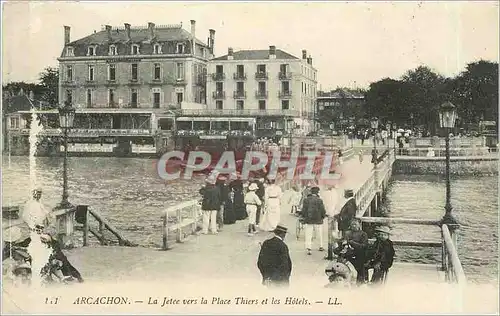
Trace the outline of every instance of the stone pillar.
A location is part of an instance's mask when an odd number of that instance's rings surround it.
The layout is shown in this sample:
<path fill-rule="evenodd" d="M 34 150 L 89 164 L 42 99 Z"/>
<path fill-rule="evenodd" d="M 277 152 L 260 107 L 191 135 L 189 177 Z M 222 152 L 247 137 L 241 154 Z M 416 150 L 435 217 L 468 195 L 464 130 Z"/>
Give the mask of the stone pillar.
<path fill-rule="evenodd" d="M 74 241 L 74 232 L 75 214 L 76 208 L 72 206 L 71 208 L 54 210 L 56 218 L 56 222 L 55 224 L 58 240 L 60 241 L 63 248 L 73 248 L 75 244 Z"/>

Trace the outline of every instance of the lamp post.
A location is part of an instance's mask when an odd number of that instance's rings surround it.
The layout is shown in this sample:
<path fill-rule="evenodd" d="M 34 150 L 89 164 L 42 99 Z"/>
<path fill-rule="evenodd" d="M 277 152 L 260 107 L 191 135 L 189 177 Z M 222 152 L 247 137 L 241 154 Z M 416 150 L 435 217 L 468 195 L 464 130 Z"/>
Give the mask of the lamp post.
<path fill-rule="evenodd" d="M 394 154 L 396 151 L 396 147 L 397 131 L 397 127 L 396 123 L 393 123 L 392 127 L 393 131 L 393 144 Z"/>
<path fill-rule="evenodd" d="M 294 122 L 293 118 L 288 118 L 287 120 L 289 140 L 290 156 L 292 153 L 292 141 L 293 123 Z"/>
<path fill-rule="evenodd" d="M 377 165 L 377 157 L 376 138 L 376 132 L 378 128 L 378 119 L 377 117 L 373 117 L 371 120 L 371 127 L 373 131 L 373 143 L 374 145 L 372 153 L 372 162 L 374 165 L 375 168 Z"/>
<path fill-rule="evenodd" d="M 454 127 L 457 116 L 455 106 L 450 102 L 445 102 L 440 106 L 439 113 L 440 127 L 445 129 L 446 135 L 445 139 L 446 171 L 446 195 L 445 214 L 442 219 L 442 224 L 457 224 L 456 220 L 452 214 L 451 198 L 450 177 L 450 135 L 450 130 Z"/>
<path fill-rule="evenodd" d="M 75 114 L 75 110 L 69 102 L 65 102 L 65 106 L 59 108 L 59 114 L 60 126 L 63 130 L 64 140 L 64 151 L 63 174 L 63 187 L 62 200 L 60 204 L 55 209 L 65 209 L 73 207 L 68 201 L 67 178 L 67 158 L 68 136 L 68 130 L 73 127 L 73 125 Z"/>

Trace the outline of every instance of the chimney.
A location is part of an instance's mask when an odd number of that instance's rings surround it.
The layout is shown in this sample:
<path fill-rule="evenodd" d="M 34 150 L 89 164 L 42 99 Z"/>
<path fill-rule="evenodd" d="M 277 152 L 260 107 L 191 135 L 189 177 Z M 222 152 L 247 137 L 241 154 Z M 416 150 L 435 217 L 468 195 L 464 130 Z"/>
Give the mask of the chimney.
<path fill-rule="evenodd" d="M 302 59 L 307 59 L 307 51 L 306 50 L 302 50 Z"/>
<path fill-rule="evenodd" d="M 148 22 L 149 38 L 150 42 L 154 37 L 154 34 L 155 24 L 151 22 Z"/>
<path fill-rule="evenodd" d="M 276 46 L 269 46 L 269 59 L 276 59 Z"/>
<path fill-rule="evenodd" d="M 228 55 L 227 59 L 229 60 L 233 60 L 234 59 L 233 56 L 233 48 L 229 47 L 231 48 L 228 48 Z"/>
<path fill-rule="evenodd" d="M 310 55 L 309 57 L 309 63 L 312 67 L 313 61 L 313 59 Z"/>
<path fill-rule="evenodd" d="M 111 40 L 112 38 L 111 34 L 112 28 L 110 25 L 105 25 L 105 29 L 107 33 L 108 40 Z"/>
<path fill-rule="evenodd" d="M 196 21 L 194 20 L 190 20 L 191 24 L 191 28 L 192 44 L 192 54 L 194 55 L 196 51 Z"/>
<path fill-rule="evenodd" d="M 126 40 L 129 41 L 131 40 L 130 33 L 130 29 L 131 25 L 128 23 L 124 23 L 125 28 L 126 32 Z"/>
<path fill-rule="evenodd" d="M 67 45 L 70 43 L 70 26 L 64 26 L 64 44 Z"/>
<path fill-rule="evenodd" d="M 210 50 L 212 54 L 214 53 L 214 49 L 215 35 L 215 30 L 211 29 L 209 29 L 210 37 Z"/>
<path fill-rule="evenodd" d="M 31 90 L 30 92 L 29 90 L 29 99 L 33 101 L 35 97 L 34 94 L 35 93 Z"/>
<path fill-rule="evenodd" d="M 20 96 L 24 95 L 24 90 L 25 89 L 21 88 L 18 94 Z"/>

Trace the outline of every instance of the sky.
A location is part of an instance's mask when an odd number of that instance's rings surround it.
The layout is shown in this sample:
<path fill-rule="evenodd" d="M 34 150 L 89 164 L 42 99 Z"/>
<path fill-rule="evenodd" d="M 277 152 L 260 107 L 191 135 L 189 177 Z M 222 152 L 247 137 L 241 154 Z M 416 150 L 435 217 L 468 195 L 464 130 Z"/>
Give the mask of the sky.
<path fill-rule="evenodd" d="M 388 77 L 398 79 L 408 70 L 424 65 L 445 76 L 454 76 L 463 71 L 466 64 L 481 59 L 499 62 L 499 18 L 497 1 L 445 2 L 262 2 L 255 3 L 231 2 L 62 2 L 3 2 L 3 15 L 2 68 L 3 82 L 20 81 L 35 82 L 45 66 L 57 66 L 57 59 L 63 48 L 63 25 L 71 26 L 71 41 L 100 30 L 102 25 L 122 26 L 126 23 L 140 26 L 152 22 L 158 25 L 183 23 L 184 28 L 190 30 L 190 19 L 196 20 L 196 35 L 205 42 L 210 28 L 215 29 L 215 56 L 225 55 L 229 46 L 236 51 L 240 49 L 266 49 L 273 45 L 300 58 L 302 49 L 306 49 L 313 58 L 313 64 L 318 70 L 318 90 L 329 90 L 338 87 L 367 88 L 370 83 Z"/>

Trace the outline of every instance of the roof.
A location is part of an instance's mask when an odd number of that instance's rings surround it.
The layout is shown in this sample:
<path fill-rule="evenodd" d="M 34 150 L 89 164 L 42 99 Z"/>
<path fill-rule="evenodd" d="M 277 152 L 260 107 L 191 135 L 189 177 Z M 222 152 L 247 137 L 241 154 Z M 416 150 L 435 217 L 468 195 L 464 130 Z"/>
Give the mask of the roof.
<path fill-rule="evenodd" d="M 269 50 L 241 50 L 233 53 L 233 60 L 260 60 L 269 59 Z M 276 49 L 276 59 L 300 59 L 280 49 Z M 213 60 L 228 60 L 228 55 L 223 56 L 212 59 Z"/>
<path fill-rule="evenodd" d="M 119 55 L 130 55 L 130 44 L 140 44 L 141 54 L 151 54 L 153 50 L 153 44 L 157 43 L 180 42 L 192 41 L 191 33 L 186 30 L 180 25 L 176 25 L 156 26 L 154 31 L 155 36 L 152 42 L 149 41 L 149 29 L 146 27 L 131 27 L 130 32 L 130 41 L 127 40 L 126 31 L 124 27 L 113 27 L 111 31 L 111 39 L 108 38 L 108 33 L 105 29 L 82 38 L 71 42 L 67 46 L 74 47 L 74 56 L 86 56 L 87 52 L 87 47 L 91 45 L 104 45 L 104 50 L 97 49 L 96 56 L 108 55 L 108 47 L 116 44 Z M 201 46 L 208 47 L 203 41 L 196 39 L 196 43 Z M 170 47 L 167 47 L 162 50 L 168 53 Z M 173 51 L 175 48 L 175 43 L 171 43 Z M 64 57 L 64 49 L 60 57 Z M 186 50 L 190 52 L 189 44 Z"/>
<path fill-rule="evenodd" d="M 30 111 L 31 109 L 32 104 L 27 95 L 25 94 L 18 94 L 20 95 L 16 95 L 6 98 L 4 98 L 2 103 L 4 104 L 3 110 L 5 114 L 13 113 L 19 111 Z"/>

